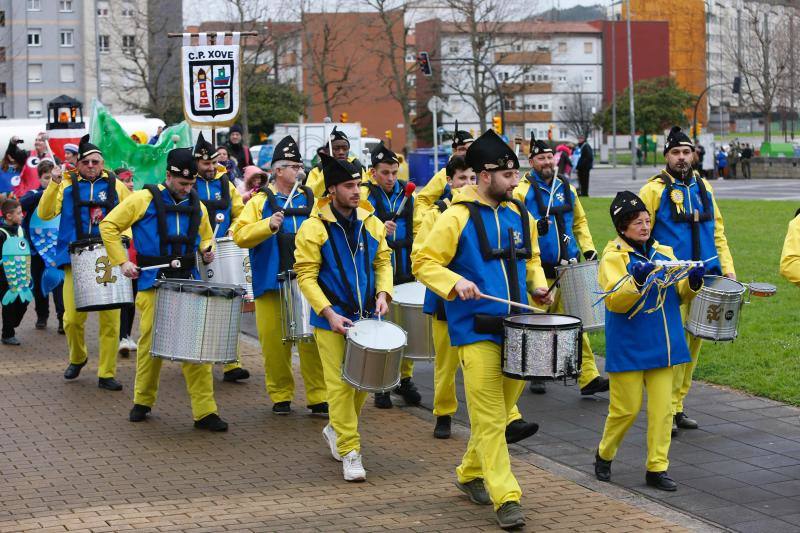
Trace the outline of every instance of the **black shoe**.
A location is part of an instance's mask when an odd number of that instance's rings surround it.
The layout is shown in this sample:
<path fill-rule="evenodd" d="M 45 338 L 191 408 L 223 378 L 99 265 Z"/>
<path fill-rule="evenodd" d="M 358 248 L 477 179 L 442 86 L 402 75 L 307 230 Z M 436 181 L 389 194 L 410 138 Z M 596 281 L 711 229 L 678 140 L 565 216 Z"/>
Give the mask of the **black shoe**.
<path fill-rule="evenodd" d="M 657 489 L 667 491 L 677 491 L 677 483 L 670 478 L 667 471 L 657 472 L 652 472 L 648 471 L 646 474 L 646 484 Z"/>
<path fill-rule="evenodd" d="M 327 402 L 322 402 L 317 404 L 309 405 L 308 408 L 311 412 L 311 416 L 316 416 L 326 418 L 328 418 L 329 414 L 329 407 Z"/>
<path fill-rule="evenodd" d="M 507 530 L 520 528 L 525 526 L 525 519 L 519 502 L 510 501 L 501 505 L 496 514 L 498 524 L 502 529 Z"/>
<path fill-rule="evenodd" d="M 111 391 L 119 391 L 123 389 L 123 385 L 116 380 L 116 379 L 112 377 L 110 378 L 99 378 L 98 387 L 104 389 Z"/>
<path fill-rule="evenodd" d="M 129 420 L 132 422 L 140 422 L 145 420 L 147 414 L 151 411 L 151 407 L 135 403 L 129 414 Z"/>
<path fill-rule="evenodd" d="M 675 417 L 673 415 L 673 422 L 671 430 L 671 437 L 676 437 L 678 434 L 678 427 L 675 421 Z"/>
<path fill-rule="evenodd" d="M 228 430 L 228 424 L 219 417 L 216 413 L 212 413 L 194 422 L 194 428 L 208 430 L 214 432 L 223 432 Z"/>
<path fill-rule="evenodd" d="M 607 461 L 601 458 L 598 453 L 596 453 L 594 467 L 596 478 L 600 481 L 605 482 L 609 482 L 611 479 L 611 465 L 612 461 Z"/>
<path fill-rule="evenodd" d="M 80 375 L 81 370 L 88 360 L 84 362 L 83 363 L 77 364 L 70 363 L 66 369 L 64 373 L 64 378 L 68 380 L 76 379 Z"/>
<path fill-rule="evenodd" d="M 449 439 L 451 435 L 451 416 L 447 415 L 442 416 L 438 416 L 436 422 L 434 433 L 434 438 L 441 439 Z"/>
<path fill-rule="evenodd" d="M 236 382 L 241 380 L 249 379 L 250 375 L 249 371 L 240 367 L 224 372 L 223 381 L 226 382 Z"/>
<path fill-rule="evenodd" d="M 421 396 L 417 389 L 415 384 L 411 381 L 411 377 L 401 379 L 399 386 L 393 391 L 403 397 L 404 401 L 407 405 L 419 405 L 421 401 Z"/>
<path fill-rule="evenodd" d="M 374 398 L 374 403 L 375 407 L 382 409 L 388 409 L 393 407 L 393 405 L 389 391 L 383 393 L 375 393 Z"/>
<path fill-rule="evenodd" d="M 278 402 L 273 405 L 272 409 L 272 413 L 276 415 L 288 415 L 291 413 L 290 402 L 288 401 L 284 401 L 282 402 Z"/>
<path fill-rule="evenodd" d="M 65 335 L 65 332 L 63 324 L 63 319 L 59 319 L 58 322 L 58 324 L 57 333 L 61 335 Z"/>
<path fill-rule="evenodd" d="M 0 339 L 0 342 L 5 345 L 18 346 L 21 344 L 19 340 L 14 336 L 10 336 L 12 337 L 4 338 Z"/>
<path fill-rule="evenodd" d="M 698 429 L 698 424 L 696 420 L 690 418 L 683 412 L 677 412 L 674 417 L 674 421 L 676 426 L 681 429 Z"/>
<path fill-rule="evenodd" d="M 455 485 L 463 492 L 468 495 L 471 502 L 480 505 L 491 505 L 492 503 L 484 484 L 483 479 L 477 478 L 465 483 L 461 483 L 456 479 Z"/>
<path fill-rule="evenodd" d="M 544 380 L 539 379 L 535 379 L 530 381 L 529 385 L 529 389 L 531 393 L 536 394 L 545 394 L 546 392 L 545 384 Z"/>
<path fill-rule="evenodd" d="M 581 395 L 586 396 L 591 395 L 602 392 L 605 392 L 609 390 L 609 379 L 598 376 L 585 386 L 581 390 Z"/>
<path fill-rule="evenodd" d="M 533 435 L 537 432 L 539 427 L 538 424 L 533 422 L 529 423 L 521 419 L 509 423 L 505 430 L 505 437 L 507 444 L 515 443 L 525 439 Z"/>
<path fill-rule="evenodd" d="M 35 324 L 35 329 L 39 330 L 43 330 L 46 329 L 47 323 L 47 319 L 37 319 L 36 323 Z"/>

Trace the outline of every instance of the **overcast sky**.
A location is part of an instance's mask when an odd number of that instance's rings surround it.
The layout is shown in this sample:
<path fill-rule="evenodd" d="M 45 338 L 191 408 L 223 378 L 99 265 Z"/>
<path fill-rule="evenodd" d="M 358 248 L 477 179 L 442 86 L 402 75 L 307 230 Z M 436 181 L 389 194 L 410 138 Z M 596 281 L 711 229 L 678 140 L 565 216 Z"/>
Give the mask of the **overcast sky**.
<path fill-rule="evenodd" d="M 229 4 L 224 0 L 184 0 L 183 4 L 184 18 L 184 23 L 188 25 L 194 25 L 207 20 L 218 20 L 230 17 L 232 13 L 229 8 Z M 590 5 L 601 3 L 609 4 L 611 0 L 518 0 L 520 5 L 519 11 L 521 18 L 527 16 L 533 12 L 540 12 L 555 7 L 566 8 L 581 4 Z M 297 0 L 259 0 L 274 7 L 273 19 L 282 20 L 296 18 Z M 324 6 L 327 0 L 318 0 L 319 4 Z M 352 0 L 354 5 L 358 4 L 358 0 Z M 509 0 L 510 4 L 516 0 Z M 292 12 L 296 16 L 290 16 Z M 289 6 L 289 13 L 286 12 Z"/>

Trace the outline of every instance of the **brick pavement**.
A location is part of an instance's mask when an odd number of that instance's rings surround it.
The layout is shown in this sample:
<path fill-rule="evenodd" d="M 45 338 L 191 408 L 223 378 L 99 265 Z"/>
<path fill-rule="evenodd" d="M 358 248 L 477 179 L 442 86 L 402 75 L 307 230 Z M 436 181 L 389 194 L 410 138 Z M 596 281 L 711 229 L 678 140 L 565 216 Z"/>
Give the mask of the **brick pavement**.
<path fill-rule="evenodd" d="M 272 417 L 265 395 L 262 366 L 252 341 L 243 341 L 243 362 L 255 375 L 245 384 L 220 383 L 221 368 L 216 370 L 217 397 L 222 416 L 232 424 L 228 434 L 214 434 L 193 430 L 188 399 L 178 364 L 164 362 L 160 397 L 147 423 L 128 423 L 135 364 L 133 359 L 120 359 L 118 377 L 126 389 L 119 394 L 98 389 L 96 385 L 96 341 L 90 341 L 90 361 L 77 381 L 65 382 L 61 375 L 66 363 L 64 338 L 52 331 L 33 331 L 31 312 L 19 330 L 22 348 L 0 347 L 0 414 L 3 430 L 0 436 L 0 531 L 349 531 L 387 531 L 497 530 L 491 510 L 471 504 L 453 487 L 453 469 L 464 450 L 467 432 L 460 427 L 451 441 L 433 440 L 426 414 L 415 408 L 379 412 L 369 404 L 364 408 L 362 429 L 368 481 L 357 485 L 342 481 L 340 464 L 330 459 L 320 433 L 325 421 L 308 417 L 299 401 L 290 417 Z M 524 489 L 523 503 L 529 522 L 528 531 L 683 531 L 691 519 L 663 513 L 623 493 L 611 498 L 532 464 L 525 449 L 515 447 L 514 469 Z M 96 336 L 96 320 L 89 319 L 88 332 Z"/>

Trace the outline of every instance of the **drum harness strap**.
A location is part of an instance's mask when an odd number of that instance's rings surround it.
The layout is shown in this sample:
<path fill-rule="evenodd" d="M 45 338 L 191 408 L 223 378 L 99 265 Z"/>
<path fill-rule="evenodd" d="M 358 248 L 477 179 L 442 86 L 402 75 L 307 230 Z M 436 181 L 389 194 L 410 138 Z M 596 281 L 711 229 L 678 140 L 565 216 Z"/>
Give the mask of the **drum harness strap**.
<path fill-rule="evenodd" d="M 561 180 L 565 199 L 565 203 L 559 206 L 551 205 L 549 213 L 555 216 L 556 228 L 558 234 L 559 256 L 568 260 L 567 244 L 570 238 L 567 234 L 566 222 L 563 214 L 572 212 L 574 208 L 572 192 L 566 180 L 561 176 L 552 178 Z M 528 179 L 534 192 L 534 197 L 539 213 L 543 214 L 547 212 L 547 207 L 538 184 L 530 175 Z M 547 278 L 552 279 L 557 277 L 555 266 L 547 263 L 542 263 L 543 269 Z"/>
<path fill-rule="evenodd" d="M 409 272 L 410 264 L 410 256 L 413 243 L 413 234 L 409 229 L 413 227 L 413 209 L 407 203 L 401 216 L 406 221 L 406 236 L 404 239 L 386 240 L 389 246 L 397 255 L 406 255 L 408 268 L 396 271 L 394 275 L 394 284 L 400 284 L 412 281 L 416 278 Z M 387 210 L 381 199 L 385 194 L 381 188 L 371 182 L 367 182 L 361 185 L 367 187 L 371 195 L 376 199 L 375 216 L 383 222 L 389 221 L 395 216 L 395 212 Z M 398 180 L 403 191 L 407 182 Z M 398 266 L 401 262 L 398 258 Z"/>
<path fill-rule="evenodd" d="M 306 198 L 306 206 L 302 207 L 289 207 L 285 209 L 280 205 L 276 196 L 269 187 L 265 186 L 260 190 L 266 194 L 268 204 L 272 213 L 282 211 L 286 217 L 294 217 L 301 216 L 306 217 L 310 216 L 314 202 L 313 192 L 310 188 L 303 186 L 300 189 Z M 283 224 L 277 235 L 277 239 L 279 256 L 279 268 L 278 272 L 282 273 L 293 269 L 294 264 L 295 240 L 296 233 L 287 231 L 283 231 L 287 224 Z M 300 195 L 295 195 L 292 199 L 296 198 Z"/>
<path fill-rule="evenodd" d="M 693 213 L 688 213 L 684 211 L 682 201 L 680 212 L 677 204 L 673 199 L 673 191 L 676 191 L 675 184 L 675 179 L 665 170 L 663 170 L 660 178 L 665 185 L 670 207 L 672 222 L 686 223 L 690 224 L 692 243 L 692 260 L 698 261 L 702 259 L 700 256 L 700 244 L 699 227 L 700 223 L 711 221 L 714 215 L 713 208 L 710 204 L 708 192 L 702 179 L 695 179 L 695 183 L 697 184 L 702 205 L 702 211 L 697 218 Z M 692 183 L 685 182 L 686 190 L 686 195 L 691 194 L 690 188 Z"/>
<path fill-rule="evenodd" d="M 189 204 L 169 204 L 164 201 L 161 190 L 154 184 L 147 184 L 143 187 L 151 193 L 156 212 L 159 241 L 159 256 L 152 256 L 137 254 L 137 262 L 140 267 L 150 266 L 167 263 L 177 259 L 181 262 L 181 268 L 177 269 L 169 268 L 163 268 L 158 271 L 166 278 L 178 278 L 187 279 L 191 277 L 191 270 L 195 264 L 196 258 L 193 247 L 198 235 L 202 214 L 199 196 L 194 189 L 189 191 Z M 186 214 L 190 217 L 186 235 L 169 235 L 167 227 L 167 215 L 172 213 Z"/>
<path fill-rule="evenodd" d="M 210 223 L 212 224 L 212 230 L 217 226 L 216 218 L 217 212 L 224 211 L 231 207 L 231 201 L 229 179 L 227 174 L 223 174 L 218 181 L 220 182 L 221 194 L 220 199 L 201 199 L 207 210 Z M 198 178 L 195 185 L 195 190 L 199 190 L 199 185 L 200 181 L 214 181 L 212 180 L 206 180 L 203 178 Z"/>
<path fill-rule="evenodd" d="M 443 321 L 447 321 L 445 307 L 443 299 L 437 298 L 437 302 L 435 311 L 434 315 L 437 320 Z M 448 197 L 444 194 L 434 204 L 439 210 L 442 214 L 449 207 L 452 196 Z"/>
<path fill-rule="evenodd" d="M 368 249 L 368 244 L 362 233 L 366 232 L 363 221 L 356 236 L 356 251 L 351 250 L 348 242 L 348 250 L 353 257 L 355 266 L 355 254 L 358 250 L 358 245 L 364 237 L 364 266 L 367 279 L 366 294 L 366 301 L 363 309 L 359 307 L 357 298 L 346 284 L 348 277 L 343 265 L 342 259 L 332 233 L 330 222 L 323 221 L 337 266 L 342 283 L 348 291 L 348 302 L 346 303 L 318 277 L 317 282 L 321 290 L 332 304 L 339 307 L 352 316 L 364 317 L 374 312 L 375 307 L 371 273 Z M 344 227 L 341 232 L 345 232 Z"/>
<path fill-rule="evenodd" d="M 112 210 L 118 203 L 118 196 L 116 190 L 116 176 L 111 172 L 105 171 L 107 174 L 107 189 L 105 201 L 100 201 L 92 199 L 84 200 L 80 198 L 79 184 L 83 181 L 90 183 L 89 180 L 79 180 L 76 171 L 71 187 L 71 196 L 73 207 L 73 212 L 76 235 L 76 240 L 82 240 L 92 238 L 90 234 L 83 231 L 83 225 L 81 217 L 81 209 L 85 207 L 89 209 L 89 217 L 91 217 L 91 209 L 98 207 L 104 209 L 106 214 Z M 99 177 L 94 182 L 99 182 L 103 177 Z M 99 234 L 95 238 L 100 239 Z"/>

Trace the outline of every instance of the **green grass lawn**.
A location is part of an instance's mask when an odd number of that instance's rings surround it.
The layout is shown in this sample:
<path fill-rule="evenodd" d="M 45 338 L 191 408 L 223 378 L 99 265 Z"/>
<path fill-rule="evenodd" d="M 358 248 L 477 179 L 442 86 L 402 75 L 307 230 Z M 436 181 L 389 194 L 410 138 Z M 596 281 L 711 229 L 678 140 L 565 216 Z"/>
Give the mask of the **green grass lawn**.
<path fill-rule="evenodd" d="M 696 378 L 800 406 L 800 289 L 786 282 L 778 273 L 779 260 L 788 223 L 800 206 L 800 202 L 748 200 L 720 200 L 719 205 L 724 217 L 727 237 L 732 252 L 738 279 L 743 282 L 756 281 L 772 283 L 778 287 L 777 294 L 770 298 L 753 298 L 752 303 L 744 307 L 739 326 L 739 338 L 731 343 L 706 342 L 703 346 L 695 374 Z M 610 199 L 590 199 L 581 200 L 586 210 L 595 244 L 600 252 L 614 235 L 609 213 Z M 592 346 L 600 353 L 604 352 L 603 333 L 592 333 Z"/>

